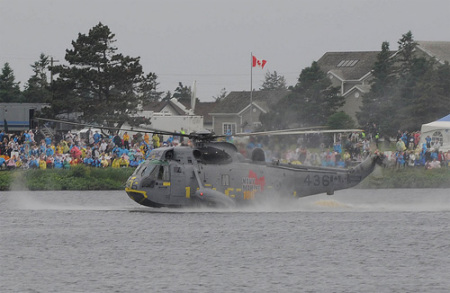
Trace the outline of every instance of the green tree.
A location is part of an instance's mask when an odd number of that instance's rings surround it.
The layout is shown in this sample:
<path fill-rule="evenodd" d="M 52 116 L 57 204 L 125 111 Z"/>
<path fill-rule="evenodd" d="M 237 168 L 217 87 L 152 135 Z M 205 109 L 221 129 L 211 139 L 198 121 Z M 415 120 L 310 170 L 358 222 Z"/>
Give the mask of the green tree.
<path fill-rule="evenodd" d="M 406 32 L 408 33 L 403 34 L 401 39 L 397 42 L 399 46 L 398 48 L 399 56 L 398 61 L 402 62 L 401 63 L 400 68 L 400 73 L 403 74 L 407 74 L 412 66 L 415 58 L 414 52 L 417 45 L 417 42 L 414 41 L 413 35 L 411 31 Z"/>
<path fill-rule="evenodd" d="M 398 96 L 394 98 L 394 106 L 397 110 L 396 119 L 392 120 L 397 126 L 398 129 L 411 131 L 420 129 L 421 125 L 428 115 L 427 113 L 436 111 L 435 103 L 438 102 L 438 93 L 434 90 L 438 82 L 438 73 L 433 67 L 433 62 L 424 58 L 414 58 L 410 64 L 411 68 L 408 68 L 408 74 L 402 75 L 399 88 L 400 90 Z"/>
<path fill-rule="evenodd" d="M 275 70 L 272 74 L 269 70 L 265 75 L 265 80 L 262 85 L 260 89 L 261 90 L 284 90 L 288 87 L 286 87 L 286 82 L 284 76 L 279 76 Z"/>
<path fill-rule="evenodd" d="M 448 63 L 434 67 L 431 62 L 427 62 L 422 59 L 418 59 L 413 67 L 412 72 L 419 71 L 413 76 L 420 76 L 415 83 L 408 101 L 404 107 L 401 124 L 401 129 L 416 130 L 420 129 L 421 124 L 432 121 L 438 118 L 448 115 L 450 107 L 450 67 Z"/>
<path fill-rule="evenodd" d="M 150 73 L 145 76 L 142 79 L 139 85 L 140 99 L 141 101 L 142 99 L 143 105 L 144 105 L 148 104 L 152 102 L 157 102 L 161 100 L 163 93 L 164 92 L 157 91 L 157 87 L 159 86 L 159 82 L 157 82 L 157 75 L 154 73 Z"/>
<path fill-rule="evenodd" d="M 180 102 L 185 102 L 189 103 L 191 100 L 192 91 L 191 93 L 191 87 L 185 86 L 183 86 L 182 82 L 179 82 L 179 84 L 177 88 L 175 90 L 173 96 L 173 98 L 175 98 Z"/>
<path fill-rule="evenodd" d="M 149 92 L 149 81 L 152 77 L 144 77 L 139 57 L 134 58 L 117 53 L 117 48 L 113 46 L 116 36 L 110 31 L 109 27 L 100 23 L 88 31 L 87 35 L 79 33 L 76 41 L 72 41 L 73 48 L 66 50 L 65 60 L 70 64 L 68 66 L 64 65 L 56 66 L 53 71 L 59 76 L 54 83 L 55 97 L 52 102 L 54 114 L 65 112 L 81 112 L 81 117 L 85 122 L 96 123 L 110 127 L 119 127 L 125 122 L 135 125 L 144 121 L 140 118 L 135 116 L 138 106 L 146 96 L 138 91 L 143 88 Z M 146 83 L 145 87 L 142 83 Z"/>
<path fill-rule="evenodd" d="M 355 123 L 354 121 L 349 115 L 342 111 L 333 114 L 328 118 L 327 125 L 330 129 L 350 129 L 355 127 Z"/>
<path fill-rule="evenodd" d="M 32 77 L 30 77 L 25 87 L 24 93 L 25 102 L 33 103 L 50 102 L 51 100 L 51 96 L 50 85 L 47 78 L 47 74 L 49 63 L 49 56 L 47 56 L 43 53 L 41 53 L 38 61 L 31 65 L 34 73 Z"/>
<path fill-rule="evenodd" d="M 339 107 L 342 107 L 345 102 L 344 98 L 338 94 L 340 89 L 333 87 L 331 82 L 315 61 L 311 66 L 303 69 L 295 86 L 290 88 L 291 92 L 277 103 L 275 110 L 260 116 L 261 121 L 264 129 L 270 130 L 302 126 L 311 126 L 326 125 L 329 117 L 335 113 Z"/>
<path fill-rule="evenodd" d="M 441 65 L 433 59 L 421 57 L 415 53 L 417 45 L 410 30 L 398 41 L 399 46 L 396 54 L 389 53 L 388 44 L 384 42 L 373 71 L 373 79 L 370 92 L 364 95 L 361 110 L 357 115 L 360 125 L 373 122 L 377 124 L 383 135 L 394 136 L 398 130 L 414 131 L 420 129 L 421 124 L 428 122 L 440 117 L 447 115 L 450 107 L 450 68 L 448 64 Z"/>
<path fill-rule="evenodd" d="M 339 89 L 332 86 L 331 82 L 325 73 L 320 68 L 317 62 L 313 62 L 311 66 L 303 69 L 298 80 L 298 82 L 293 89 L 293 92 L 289 96 L 290 103 L 300 125 L 309 126 L 325 125 L 332 114 L 336 113 L 337 109 L 343 106 L 345 102 L 344 97 L 339 95 Z"/>
<path fill-rule="evenodd" d="M 219 102 L 224 99 L 227 95 L 227 93 L 226 88 L 223 88 L 217 96 L 213 96 L 213 99 L 217 102 Z"/>
<path fill-rule="evenodd" d="M 5 63 L 2 69 L 0 76 L 0 102 L 6 103 L 17 102 L 22 102 L 22 94 L 20 90 L 20 82 L 16 82 L 15 79 L 14 73 L 12 69 L 9 64 L 10 63 Z"/>
<path fill-rule="evenodd" d="M 359 124 L 364 126 L 365 125 L 374 123 L 385 130 L 391 128 L 392 117 L 395 115 L 393 100 L 392 98 L 396 95 L 397 90 L 396 86 L 397 82 L 397 78 L 394 69 L 394 64 L 388 42 L 383 42 L 381 46 L 381 51 L 378 55 L 372 71 L 373 79 L 371 82 L 371 91 L 363 95 L 361 111 L 356 114 Z"/>
<path fill-rule="evenodd" d="M 167 91 L 162 99 L 162 101 L 168 101 L 173 97 L 171 92 L 169 91 Z"/>

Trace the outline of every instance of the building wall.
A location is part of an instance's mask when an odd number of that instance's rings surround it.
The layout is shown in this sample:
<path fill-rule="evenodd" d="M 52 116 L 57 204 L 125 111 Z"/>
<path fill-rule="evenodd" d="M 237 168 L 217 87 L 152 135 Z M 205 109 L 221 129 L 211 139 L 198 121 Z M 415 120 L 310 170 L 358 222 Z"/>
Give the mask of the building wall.
<path fill-rule="evenodd" d="M 228 123 L 232 124 L 233 122 L 236 126 L 236 129 L 240 129 L 236 132 L 240 132 L 240 131 L 241 120 L 239 116 L 235 115 L 229 115 L 225 116 L 219 115 L 221 116 L 214 116 L 213 121 L 213 132 L 217 135 L 222 135 L 223 133 L 223 125 L 224 123 Z"/>
<path fill-rule="evenodd" d="M 5 121 L 7 122 L 8 130 L 9 132 L 14 131 L 22 131 L 34 128 L 33 121 L 29 121 L 31 117 L 32 119 L 38 110 L 39 112 L 42 108 L 47 106 L 46 104 L 36 103 L 0 103 L 0 128 L 3 130 L 5 126 Z"/>
<path fill-rule="evenodd" d="M 359 112 L 362 105 L 362 95 L 364 94 L 357 90 L 353 90 L 349 94 L 345 96 L 345 101 L 346 101 L 344 105 L 339 111 L 343 111 L 351 117 L 354 121 L 356 123 L 358 122 L 356 116 L 356 112 Z"/>

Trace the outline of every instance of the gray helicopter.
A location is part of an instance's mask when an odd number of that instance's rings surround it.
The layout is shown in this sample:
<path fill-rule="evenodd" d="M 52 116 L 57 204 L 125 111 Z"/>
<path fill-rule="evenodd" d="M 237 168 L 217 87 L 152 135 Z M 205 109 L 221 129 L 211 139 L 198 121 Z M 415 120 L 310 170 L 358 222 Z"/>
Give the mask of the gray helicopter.
<path fill-rule="evenodd" d="M 369 155 L 366 159 L 355 166 L 348 169 L 328 167 L 317 167 L 298 165 L 282 164 L 278 161 L 267 164 L 264 151 L 260 148 L 254 148 L 249 158 L 244 158 L 233 143 L 214 141 L 214 134 L 208 131 L 188 135 L 193 142 L 191 146 L 164 147 L 155 149 L 150 153 L 150 158 L 139 166 L 127 181 L 125 191 L 131 199 L 142 205 L 150 207 L 164 207 L 209 206 L 230 207 L 248 204 L 255 201 L 275 195 L 279 195 L 298 198 L 323 193 L 331 195 L 337 190 L 353 187 L 367 177 L 382 160 L 378 154 Z M 280 134 L 317 133 L 318 131 L 268 132 L 262 134 L 267 135 Z M 340 130 L 329 131 L 325 130 L 320 132 L 338 133 Z"/>

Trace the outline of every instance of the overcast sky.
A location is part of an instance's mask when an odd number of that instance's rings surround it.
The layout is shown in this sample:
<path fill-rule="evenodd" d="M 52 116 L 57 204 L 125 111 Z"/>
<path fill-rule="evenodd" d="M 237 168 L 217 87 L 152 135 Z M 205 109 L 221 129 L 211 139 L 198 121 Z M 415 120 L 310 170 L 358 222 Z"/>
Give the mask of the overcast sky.
<path fill-rule="evenodd" d="M 213 101 L 212 96 L 218 96 L 223 87 L 228 92 L 233 91 L 250 90 L 250 53 L 268 62 L 264 70 L 253 68 L 253 88 L 258 89 L 263 82 L 265 73 L 275 71 L 285 77 L 288 85 L 294 85 L 302 69 L 309 66 L 327 51 L 379 51 L 383 41 L 388 41 L 392 50 L 398 49 L 397 42 L 403 34 L 411 30 L 415 40 L 440 41 L 450 41 L 450 0 L 370 0 L 253 0 L 157 0 L 78 0 L 74 1 L 58 0 L 0 0 L 0 66 L 8 62 L 13 69 L 17 81 L 24 85 L 33 72 L 30 65 L 39 59 L 40 52 L 64 63 L 65 50 L 72 48 L 71 41 L 77 39 L 79 33 L 88 34 L 89 30 L 100 22 L 108 26 L 115 35 L 118 52 L 133 57 L 140 57 L 145 73 L 153 72 L 158 74 L 159 90 L 173 92 L 179 81 L 188 86 L 197 80 L 197 97 L 202 101 Z"/>

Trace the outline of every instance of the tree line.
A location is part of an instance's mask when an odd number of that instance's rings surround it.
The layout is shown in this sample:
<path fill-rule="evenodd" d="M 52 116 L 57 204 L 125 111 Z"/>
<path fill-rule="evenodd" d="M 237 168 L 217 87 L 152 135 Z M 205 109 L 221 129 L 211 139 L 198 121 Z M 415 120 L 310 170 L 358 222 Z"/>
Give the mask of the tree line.
<path fill-rule="evenodd" d="M 411 131 L 419 129 L 421 124 L 432 121 L 449 113 L 450 105 L 450 68 L 448 63 L 441 64 L 429 58 L 415 54 L 417 44 L 414 40 L 411 32 L 407 32 L 398 42 L 398 51 L 390 51 L 388 42 L 383 42 L 372 71 L 371 90 L 362 96 L 362 106 L 357 115 L 357 121 L 339 110 L 345 103 L 344 99 L 315 61 L 310 66 L 302 70 L 295 85 L 287 87 L 285 79 L 276 72 L 267 72 L 260 91 L 289 89 L 286 95 L 272 107 L 270 112 L 261 115 L 262 129 L 269 130 L 324 125 L 337 129 L 375 124 L 384 135 L 394 136 L 398 129 Z M 167 99 L 175 98 L 181 101 L 189 101 L 191 97 L 191 89 L 180 82 L 174 93 L 157 91 L 159 85 L 157 73 L 145 74 L 138 57 L 126 56 L 118 52 L 118 48 L 114 46 L 115 36 L 106 25 L 100 23 L 89 30 L 88 34 L 79 33 L 77 39 L 71 42 L 72 48 L 66 50 L 65 59 L 67 65 L 55 65 L 50 58 L 44 54 L 32 65 L 33 73 L 22 92 L 15 79 L 12 68 L 5 62 L 0 75 L 0 102 L 38 102 L 51 104 L 41 115 L 52 118 L 59 114 L 78 112 L 84 122 L 102 124 L 110 127 L 119 126 L 126 122 L 135 125 L 148 121 L 136 116 L 138 105 L 144 105 Z M 215 99 L 220 102 L 226 95 L 225 87 Z M 51 74 L 50 82 L 47 75 L 49 70 Z"/>

